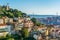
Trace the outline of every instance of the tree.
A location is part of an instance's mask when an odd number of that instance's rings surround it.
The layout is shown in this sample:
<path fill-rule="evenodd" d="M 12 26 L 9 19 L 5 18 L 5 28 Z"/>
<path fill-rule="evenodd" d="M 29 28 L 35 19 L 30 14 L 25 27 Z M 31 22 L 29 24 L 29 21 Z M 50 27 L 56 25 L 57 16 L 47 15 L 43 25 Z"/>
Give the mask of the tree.
<path fill-rule="evenodd" d="M 14 39 L 15 40 L 21 40 L 21 36 L 17 34 L 13 34 L 12 36 Z"/>
<path fill-rule="evenodd" d="M 9 8 L 9 10 L 6 10 L 6 6 L 2 5 L 4 6 L 0 6 L 0 18 L 4 16 L 6 16 L 10 18 L 17 17 L 17 18 L 20 17 L 26 17 L 27 16 L 26 13 L 24 13 L 16 9 Z"/>
<path fill-rule="evenodd" d="M 27 16 L 26 13 L 22 13 L 22 17 L 26 17 Z"/>
<path fill-rule="evenodd" d="M 24 31 L 23 30 L 19 30 L 20 33 L 18 34 L 22 34 L 20 36 L 24 38 L 25 36 Z"/>
<path fill-rule="evenodd" d="M 6 36 L 7 37 L 3 40 L 14 40 L 14 38 L 12 38 L 12 35 L 8 33 Z"/>
<path fill-rule="evenodd" d="M 32 37 L 26 37 L 28 38 L 24 38 L 24 40 L 37 40 Z"/>
<path fill-rule="evenodd" d="M 11 8 L 7 11 L 13 13 L 15 11 Z"/>
<path fill-rule="evenodd" d="M 23 28 L 23 31 L 25 35 L 25 37 L 28 37 L 29 35 L 28 28 Z"/>
<path fill-rule="evenodd" d="M 15 17 L 14 16 L 14 14 L 10 12 L 8 12 L 8 16 L 11 18 Z"/>
<path fill-rule="evenodd" d="M 11 38 L 12 36 L 12 35 L 8 33 L 6 36 L 7 38 Z"/>
<path fill-rule="evenodd" d="M 18 17 L 22 17 L 22 12 L 20 11 L 18 12 L 17 13 Z"/>
<path fill-rule="evenodd" d="M 33 18 L 31 19 L 34 24 L 36 24 L 36 18 Z"/>
<path fill-rule="evenodd" d="M 41 23 L 40 22 L 36 22 L 36 25 L 39 26 L 40 26 Z"/>

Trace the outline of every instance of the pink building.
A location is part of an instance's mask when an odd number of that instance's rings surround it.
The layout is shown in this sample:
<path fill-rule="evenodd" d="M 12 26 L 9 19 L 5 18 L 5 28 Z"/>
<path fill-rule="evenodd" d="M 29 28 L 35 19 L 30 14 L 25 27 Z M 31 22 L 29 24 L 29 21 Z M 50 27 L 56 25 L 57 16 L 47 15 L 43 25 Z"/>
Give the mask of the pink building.
<path fill-rule="evenodd" d="M 29 21 L 25 21 L 24 26 L 25 27 L 29 28 L 33 27 L 34 24 L 33 23 L 30 19 Z"/>

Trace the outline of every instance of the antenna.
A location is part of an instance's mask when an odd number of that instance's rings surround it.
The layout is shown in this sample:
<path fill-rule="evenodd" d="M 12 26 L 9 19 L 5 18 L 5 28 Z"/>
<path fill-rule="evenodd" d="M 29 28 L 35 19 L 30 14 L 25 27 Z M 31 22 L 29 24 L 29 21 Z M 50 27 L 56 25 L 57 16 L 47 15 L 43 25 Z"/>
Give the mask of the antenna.
<path fill-rule="evenodd" d="M 57 11 L 56 16 L 58 16 L 58 12 Z"/>

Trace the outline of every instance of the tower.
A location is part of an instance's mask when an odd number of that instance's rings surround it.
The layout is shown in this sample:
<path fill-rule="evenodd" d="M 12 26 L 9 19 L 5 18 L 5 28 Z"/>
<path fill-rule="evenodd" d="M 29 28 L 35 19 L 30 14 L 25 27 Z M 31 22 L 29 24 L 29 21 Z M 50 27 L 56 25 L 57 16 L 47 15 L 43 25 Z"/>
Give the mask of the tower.
<path fill-rule="evenodd" d="M 9 10 L 9 3 L 7 3 L 6 8 L 6 10 Z"/>

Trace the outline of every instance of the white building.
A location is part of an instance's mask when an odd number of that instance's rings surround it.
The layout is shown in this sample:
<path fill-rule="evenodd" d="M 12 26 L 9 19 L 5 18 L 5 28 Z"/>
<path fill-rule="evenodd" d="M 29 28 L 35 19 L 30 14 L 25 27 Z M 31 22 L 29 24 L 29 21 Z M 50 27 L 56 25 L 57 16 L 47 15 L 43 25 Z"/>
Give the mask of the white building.
<path fill-rule="evenodd" d="M 12 26 L 11 25 L 7 25 L 6 26 L 5 21 L 2 17 L 0 20 L 0 35 L 3 36 L 5 35 L 5 37 L 7 33 L 11 33 L 11 28 Z"/>
<path fill-rule="evenodd" d="M 22 30 L 23 26 L 24 28 L 24 23 L 18 23 L 16 29 L 17 30 Z"/>

